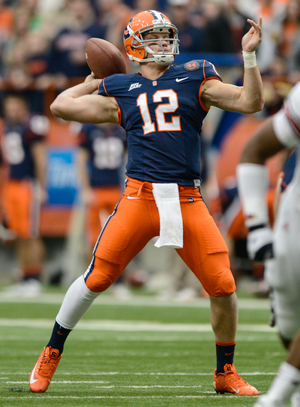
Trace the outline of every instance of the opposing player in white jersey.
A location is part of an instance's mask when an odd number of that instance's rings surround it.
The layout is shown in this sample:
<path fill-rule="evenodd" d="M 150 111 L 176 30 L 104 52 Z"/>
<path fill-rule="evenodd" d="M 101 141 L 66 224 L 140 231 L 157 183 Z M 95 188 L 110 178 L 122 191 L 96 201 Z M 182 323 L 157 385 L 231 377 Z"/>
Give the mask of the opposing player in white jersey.
<path fill-rule="evenodd" d="M 300 311 L 300 246 L 299 242 L 300 220 L 300 148 L 297 149 L 297 162 L 292 180 L 281 195 L 275 225 L 273 233 L 268 223 L 268 211 L 265 197 L 268 186 L 268 175 L 265 163 L 266 159 L 284 149 L 288 150 L 297 148 L 300 141 L 300 81 L 291 90 L 282 109 L 265 123 L 247 144 L 242 154 L 241 161 L 237 169 L 239 194 L 242 200 L 246 225 L 249 229 L 248 242 L 248 251 L 251 258 L 258 261 L 266 261 L 265 277 L 271 288 L 271 300 L 275 315 L 280 337 L 284 345 L 289 351 L 286 361 L 281 364 L 278 374 L 266 395 L 261 396 L 254 407 L 285 407 L 291 398 L 292 407 L 300 406 Z"/>

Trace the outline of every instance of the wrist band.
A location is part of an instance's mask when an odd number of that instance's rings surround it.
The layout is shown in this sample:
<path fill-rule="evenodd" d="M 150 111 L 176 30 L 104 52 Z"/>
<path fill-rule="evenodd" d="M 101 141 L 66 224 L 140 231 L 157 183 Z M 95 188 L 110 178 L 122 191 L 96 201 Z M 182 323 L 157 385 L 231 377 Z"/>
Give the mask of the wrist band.
<path fill-rule="evenodd" d="M 255 51 L 250 52 L 244 51 L 242 51 L 243 58 L 244 62 L 244 67 L 247 68 L 251 68 L 257 65 L 256 59 L 256 55 Z"/>

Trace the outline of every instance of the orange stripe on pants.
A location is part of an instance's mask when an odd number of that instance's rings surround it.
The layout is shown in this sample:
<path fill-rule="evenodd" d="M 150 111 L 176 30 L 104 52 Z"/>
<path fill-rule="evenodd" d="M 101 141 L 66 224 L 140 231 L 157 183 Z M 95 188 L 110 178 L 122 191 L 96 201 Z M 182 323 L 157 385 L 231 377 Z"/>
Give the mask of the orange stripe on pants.
<path fill-rule="evenodd" d="M 122 191 L 120 187 L 116 186 L 117 187 L 95 187 L 93 190 L 95 198 L 93 202 L 88 206 L 87 211 L 87 232 L 90 244 L 94 246 L 97 240 L 99 233 L 104 225 L 101 221 L 101 213 L 105 211 L 105 214 L 110 215 L 113 211 L 116 205 L 122 197 Z"/>

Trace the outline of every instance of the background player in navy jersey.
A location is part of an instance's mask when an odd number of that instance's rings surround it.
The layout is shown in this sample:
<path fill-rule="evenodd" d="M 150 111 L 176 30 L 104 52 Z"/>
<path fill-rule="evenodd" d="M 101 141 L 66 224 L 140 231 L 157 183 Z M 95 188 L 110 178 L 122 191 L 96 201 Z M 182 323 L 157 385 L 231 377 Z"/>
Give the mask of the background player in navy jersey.
<path fill-rule="evenodd" d="M 92 124 L 80 125 L 78 132 L 78 140 L 77 167 L 81 191 L 81 198 L 86 208 L 86 223 L 87 253 L 88 263 L 100 232 L 104 226 L 107 219 L 112 212 L 122 196 L 123 192 L 125 160 L 126 152 L 126 140 L 124 131 L 119 125 L 108 123 L 102 124 Z M 130 294 L 128 289 L 124 283 L 123 273 L 113 286 L 113 294 L 119 299 L 125 299 L 129 298 Z"/>
<path fill-rule="evenodd" d="M 92 124 L 82 125 L 78 132 L 78 145 L 77 160 L 82 200 L 87 206 L 87 236 L 90 248 L 89 253 L 89 260 L 93 248 L 96 243 L 99 233 L 107 219 L 122 196 L 124 179 L 124 166 L 126 143 L 124 131 L 116 124 L 107 123 L 99 125 Z"/>
<path fill-rule="evenodd" d="M 211 106 L 246 113 L 253 113 L 262 109 L 264 103 L 262 82 L 255 58 L 255 51 L 261 41 L 261 24 L 248 20 L 252 27 L 242 40 L 243 55 L 245 64 L 244 85 L 240 87 L 229 84 L 224 84 L 212 64 L 204 60 L 192 61 L 184 65 L 172 65 L 178 50 L 178 30 L 164 14 L 153 10 L 142 12 L 133 17 L 125 30 L 124 37 L 125 48 L 130 59 L 140 64 L 141 73 L 129 75 L 112 75 L 102 81 L 90 75 L 85 82 L 61 93 L 51 105 L 52 114 L 67 120 L 74 120 L 85 123 L 118 122 L 127 132 L 128 149 L 127 178 L 124 195 L 99 236 L 90 265 L 84 275 L 78 278 L 69 288 L 57 317 L 50 341 L 44 349 L 30 376 L 30 387 L 33 392 L 42 392 L 46 391 L 63 352 L 64 341 L 96 297 L 116 280 L 133 257 L 155 236 L 159 236 L 156 246 L 172 246 L 198 278 L 210 297 L 211 307 L 211 320 L 216 342 L 217 366 L 214 375 L 214 386 L 217 392 L 227 392 L 239 395 L 255 395 L 259 392 L 239 376 L 234 368 L 233 359 L 237 326 L 237 303 L 235 282 L 230 269 L 227 247 L 202 198 L 200 191 L 200 137 L 202 122 Z"/>
<path fill-rule="evenodd" d="M 3 160 L 3 164 L 8 170 L 7 178 L 3 179 L 1 200 L 4 216 L 8 226 L 17 236 L 16 242 L 17 254 L 22 272 L 21 280 L 17 284 L 7 288 L 1 295 L 16 297 L 23 296 L 34 296 L 40 294 L 42 286 L 40 280 L 42 272 L 44 256 L 44 245 L 39 235 L 40 205 L 46 201 L 45 185 L 46 181 L 46 160 L 45 139 L 48 129 L 48 119 L 43 116 L 31 115 L 27 101 L 19 95 L 9 95 L 4 100 L 3 106 L 4 118 L 4 126 L 1 138 L 1 145 Z"/>
<path fill-rule="evenodd" d="M 299 234 L 300 224 L 299 207 L 300 185 L 299 145 L 300 137 L 300 83 L 298 82 L 289 93 L 282 109 L 268 120 L 253 136 L 246 145 L 241 157 L 241 162 L 237 168 L 239 193 L 242 199 L 245 221 L 249 231 L 247 244 L 250 257 L 257 261 L 265 261 L 265 277 L 271 288 L 271 302 L 280 337 L 285 348 L 289 350 L 286 361 L 282 363 L 276 377 L 267 393 L 259 398 L 254 407 L 285 407 L 291 401 L 291 407 L 300 407 L 300 305 L 299 294 L 300 284 L 299 261 Z M 269 182 L 269 175 L 264 161 L 284 149 L 289 152 L 295 150 L 287 162 L 292 161 L 292 169 L 294 155 L 296 154 L 296 166 L 291 181 L 280 196 L 274 230 L 270 229 L 266 197 L 266 193 Z M 285 170 L 284 185 L 292 177 L 287 175 L 291 170 L 287 164 Z"/>

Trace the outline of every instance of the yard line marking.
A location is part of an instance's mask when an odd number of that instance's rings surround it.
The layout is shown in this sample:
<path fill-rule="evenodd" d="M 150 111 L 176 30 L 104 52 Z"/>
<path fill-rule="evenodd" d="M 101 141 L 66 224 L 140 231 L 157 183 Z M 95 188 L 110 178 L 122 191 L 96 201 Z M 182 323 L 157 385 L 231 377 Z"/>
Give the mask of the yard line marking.
<path fill-rule="evenodd" d="M 210 308 L 210 300 L 207 298 L 197 298 L 188 303 L 179 303 L 170 301 L 166 302 L 160 301 L 154 296 L 136 296 L 131 299 L 124 301 L 116 299 L 108 294 L 98 296 L 93 303 L 93 306 L 100 305 L 133 306 L 165 307 L 186 308 Z M 0 296 L 0 303 L 32 303 L 55 304 L 61 304 L 65 294 L 51 294 L 43 293 L 40 297 L 34 298 L 4 298 Z M 259 309 L 270 310 L 270 304 L 269 299 L 258 299 L 255 298 L 251 299 L 238 299 L 238 303 L 239 309 Z"/>
<path fill-rule="evenodd" d="M 92 381 L 88 380 L 84 381 L 63 381 L 65 380 L 59 381 L 53 381 L 52 379 L 51 383 L 62 384 L 102 384 L 107 383 L 109 382 L 99 381 Z M 26 384 L 29 382 L 27 381 L 6 381 L 6 384 Z M 103 387 L 105 388 L 106 386 L 101 386 L 101 388 Z M 113 386 L 107 386 L 109 387 L 115 387 Z"/>
<path fill-rule="evenodd" d="M 211 394 L 203 395 L 185 395 L 187 396 L 179 395 L 170 396 L 154 395 L 128 396 L 69 396 L 53 396 L 48 393 L 46 395 L 42 393 L 38 395 L 38 399 L 40 400 L 45 398 L 46 400 L 53 399 L 80 399 L 78 400 L 85 399 L 178 399 L 176 398 L 185 399 L 192 399 L 215 398 L 220 398 L 215 392 L 211 392 Z M 7 397 L 1 397 L 1 400 L 12 400 L 16 399 L 20 400 L 20 397 L 15 396 Z M 23 400 L 32 399 L 37 400 L 37 396 L 25 395 L 27 396 L 22 398 Z M 225 399 L 232 398 L 236 399 L 237 397 L 236 395 L 232 395 L 228 394 Z M 242 397 L 249 397 L 247 396 L 239 396 L 239 399 L 242 400 Z"/>
<path fill-rule="evenodd" d="M 116 375 L 121 375 L 144 376 L 211 376 L 212 374 L 211 372 L 207 373 L 201 372 L 195 372 L 191 373 L 183 372 L 88 372 L 81 372 L 80 375 L 83 376 L 102 376 L 109 375 L 107 376 Z M 277 374 L 273 372 L 241 372 L 240 375 L 257 376 L 272 375 Z M 29 373 L 26 371 L 24 372 L 12 372 L 14 373 L 6 372 L 0 372 L 0 375 L 11 376 L 22 375 L 26 375 Z M 60 372 L 55 374 L 57 375 L 64 376 L 68 376 L 73 375 L 79 373 L 71 372 Z M 7 377 L 2 377 L 0 379 L 7 380 Z M 54 383 L 54 381 L 51 382 Z"/>
<path fill-rule="evenodd" d="M 105 389 L 116 388 L 140 389 L 162 388 L 200 388 L 203 386 L 201 385 L 194 386 L 184 385 L 134 385 L 128 386 L 130 385 L 110 385 L 108 386 L 97 386 L 97 388 Z M 99 384 L 104 382 L 98 381 L 53 381 L 52 379 L 51 384 Z M 27 381 L 6 381 L 6 384 L 26 384 L 29 382 Z"/>
<path fill-rule="evenodd" d="M 212 332 L 212 328 L 210 324 L 200 324 L 166 323 L 147 321 L 101 320 L 86 320 L 79 322 L 76 328 L 78 330 L 105 331 L 137 331 L 144 332 L 148 331 L 167 332 Z M 38 329 L 45 328 L 47 329 L 53 326 L 53 320 L 47 319 L 12 319 L 0 318 L 0 326 L 15 327 L 38 328 Z M 240 324 L 238 327 L 238 332 L 270 332 L 277 334 L 271 326 L 260 324 Z"/>

